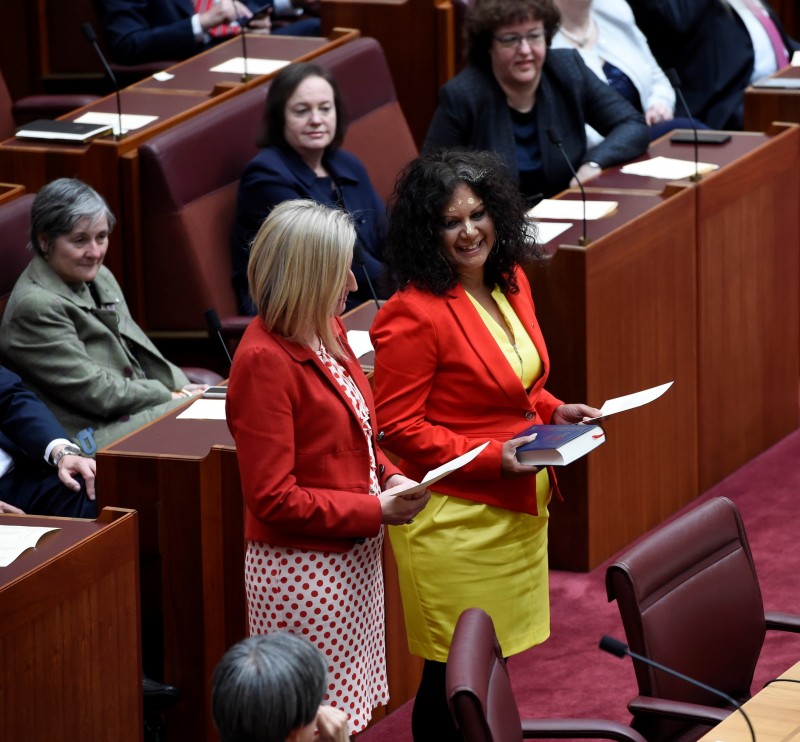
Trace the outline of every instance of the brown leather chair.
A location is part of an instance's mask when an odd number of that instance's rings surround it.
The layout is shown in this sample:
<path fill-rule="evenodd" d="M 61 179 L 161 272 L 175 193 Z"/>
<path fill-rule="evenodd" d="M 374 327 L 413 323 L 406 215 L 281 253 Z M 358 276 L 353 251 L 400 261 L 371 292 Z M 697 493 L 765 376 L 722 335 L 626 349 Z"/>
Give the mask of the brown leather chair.
<path fill-rule="evenodd" d="M 629 727 L 613 721 L 590 719 L 543 719 L 521 720 L 513 694 L 509 677 L 491 618 L 482 609 L 472 608 L 464 611 L 459 618 L 452 641 L 446 671 L 446 680 L 448 700 L 453 717 L 466 742 L 517 742 L 522 739 L 545 738 L 589 738 L 618 740 L 622 742 L 645 742 L 643 737 Z"/>
<path fill-rule="evenodd" d="M 617 602 L 630 650 L 673 669 L 722 692 L 741 703 L 749 697 L 755 669 L 767 628 L 800 632 L 800 615 L 765 612 L 753 559 L 740 513 L 730 499 L 720 497 L 711 499 L 652 533 L 608 567 L 606 575 L 607 598 Z M 632 726 L 653 742 L 664 739 L 696 739 L 733 710 L 719 697 L 643 664 L 633 662 L 640 694 L 627 705 L 634 717 Z"/>
<path fill-rule="evenodd" d="M 32 254 L 26 247 L 29 241 L 30 219 L 31 206 L 34 199 L 34 195 L 27 194 L 14 199 L 0 206 L 0 318 L 1 320 L 11 292 L 19 276 L 31 260 Z"/>
<path fill-rule="evenodd" d="M 268 85 L 263 85 L 204 112 L 144 143 L 139 150 L 141 189 L 145 330 L 165 334 L 205 331 L 204 311 L 214 308 L 219 314 L 226 335 L 238 336 L 250 319 L 238 317 L 231 279 L 230 242 L 235 214 L 236 191 L 241 173 L 257 151 L 254 143 L 260 123 Z M 350 123 L 343 146 L 363 161 L 379 194 L 385 199 L 391 194 L 398 171 L 418 153 L 397 99 L 382 49 L 374 39 L 363 38 L 348 43 L 316 58 L 315 62 L 331 70 L 341 88 Z"/>

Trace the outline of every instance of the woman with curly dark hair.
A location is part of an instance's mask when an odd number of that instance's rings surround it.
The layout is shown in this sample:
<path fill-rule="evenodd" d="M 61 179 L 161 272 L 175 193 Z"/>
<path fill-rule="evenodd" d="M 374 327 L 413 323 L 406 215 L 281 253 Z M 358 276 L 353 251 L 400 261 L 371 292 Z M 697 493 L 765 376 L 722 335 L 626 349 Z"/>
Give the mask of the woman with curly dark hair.
<path fill-rule="evenodd" d="M 569 159 L 582 182 L 598 175 L 601 169 L 633 159 L 646 151 L 650 137 L 643 115 L 591 71 L 576 50 L 549 48 L 560 23 L 560 14 L 553 0 L 484 0 L 471 6 L 465 22 L 469 64 L 440 89 L 438 105 L 423 145 L 424 153 L 457 146 L 497 151 L 526 196 L 552 195 L 571 185 L 571 173 L 563 155 Z M 605 139 L 589 147 L 584 125 L 588 124 Z M 555 138 L 563 149 L 562 153 L 554 143 Z"/>
<path fill-rule="evenodd" d="M 382 445 L 401 458 L 407 475 L 418 480 L 427 471 L 488 441 L 487 447 L 473 462 L 438 483 L 428 506 L 409 525 L 389 530 L 398 566 L 410 651 L 426 659 L 411 723 L 415 741 L 460 739 L 449 716 L 445 693 L 445 665 L 455 624 L 463 609 L 480 606 L 492 616 L 504 654 L 512 655 L 545 640 L 549 634 L 547 559 L 547 509 L 552 485 L 549 471 L 519 464 L 515 449 L 532 439 L 518 434 L 533 423 L 574 423 L 600 411 L 581 404 L 566 405 L 544 389 L 550 365 L 526 277 L 519 265 L 536 257 L 521 195 L 495 154 L 453 150 L 420 157 L 408 166 L 398 182 L 391 212 L 386 261 L 399 289 L 378 313 L 371 332 L 376 354 L 374 389 Z"/>

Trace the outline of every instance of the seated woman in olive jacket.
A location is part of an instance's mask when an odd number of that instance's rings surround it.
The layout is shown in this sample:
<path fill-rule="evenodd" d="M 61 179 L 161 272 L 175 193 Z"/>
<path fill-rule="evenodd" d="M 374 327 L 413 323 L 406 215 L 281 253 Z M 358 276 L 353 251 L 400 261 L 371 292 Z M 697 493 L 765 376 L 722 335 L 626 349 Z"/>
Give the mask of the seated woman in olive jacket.
<path fill-rule="evenodd" d="M 440 89 L 439 103 L 423 146 L 424 153 L 457 146 L 497 152 L 527 197 L 554 195 L 571 184 L 571 172 L 564 158 L 566 154 L 582 182 L 598 175 L 603 168 L 631 160 L 646 151 L 650 137 L 643 115 L 589 70 L 575 50 L 548 50 L 559 23 L 559 12 L 552 0 L 485 0 L 470 9 L 466 24 L 469 65 Z M 589 124 L 604 137 L 604 141 L 588 149 L 584 125 Z"/>
<path fill-rule="evenodd" d="M 36 253 L 15 284 L 0 326 L 0 353 L 52 411 L 69 436 L 78 442 L 88 455 L 170 410 L 206 386 L 191 384 L 182 370 L 165 359 L 132 318 L 118 283 L 103 262 L 115 219 L 102 197 L 80 180 L 63 178 L 47 184 L 35 197 L 31 213 L 31 249 Z"/>
<path fill-rule="evenodd" d="M 347 300 L 348 309 L 372 298 L 373 289 L 384 299 L 379 283 L 383 268 L 382 256 L 385 231 L 385 206 L 375 190 L 364 167 L 357 157 L 340 149 L 346 128 L 345 113 L 339 90 L 330 72 L 313 63 L 296 63 L 283 68 L 271 82 L 265 106 L 261 134 L 256 142 L 262 149 L 246 168 L 240 180 L 232 248 L 233 282 L 240 313 L 255 315 L 255 307 L 249 295 L 246 277 L 250 246 L 263 221 L 275 206 L 287 200 L 310 199 L 325 205 L 342 207 L 353 216 L 357 235 L 352 268 L 360 286 Z"/>

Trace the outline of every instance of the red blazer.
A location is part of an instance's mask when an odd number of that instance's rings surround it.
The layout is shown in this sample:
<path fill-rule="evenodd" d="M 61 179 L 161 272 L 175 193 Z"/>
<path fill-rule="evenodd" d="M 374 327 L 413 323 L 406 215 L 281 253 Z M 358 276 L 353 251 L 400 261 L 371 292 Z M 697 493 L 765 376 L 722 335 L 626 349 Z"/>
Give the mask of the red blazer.
<path fill-rule="evenodd" d="M 369 495 L 369 450 L 358 419 L 347 398 L 312 350 L 267 331 L 258 317 L 248 327 L 235 353 L 226 400 L 227 422 L 235 441 L 245 504 L 245 538 L 277 545 L 344 553 L 356 540 L 377 535 L 382 524 L 379 498 Z M 359 387 L 369 407 L 381 483 L 398 471 L 377 447 L 374 404 L 369 384 L 354 356 L 344 364 Z M 343 325 L 337 320 L 337 331 L 344 335 Z"/>
<path fill-rule="evenodd" d="M 437 483 L 435 489 L 443 493 L 536 515 L 535 477 L 501 479 L 501 444 L 534 423 L 549 423 L 554 409 L 563 403 L 544 389 L 549 369 L 549 360 L 525 275 L 519 268 L 515 273 L 520 293 L 507 295 L 510 304 L 529 333 L 541 357 L 544 372 L 527 393 L 461 285 L 445 296 L 436 296 L 412 287 L 397 292 L 380 310 L 370 331 L 377 356 L 373 383 L 383 446 L 404 459 L 400 465 L 408 476 L 419 480 L 426 472 L 488 440 L 490 444 L 472 463 Z"/>

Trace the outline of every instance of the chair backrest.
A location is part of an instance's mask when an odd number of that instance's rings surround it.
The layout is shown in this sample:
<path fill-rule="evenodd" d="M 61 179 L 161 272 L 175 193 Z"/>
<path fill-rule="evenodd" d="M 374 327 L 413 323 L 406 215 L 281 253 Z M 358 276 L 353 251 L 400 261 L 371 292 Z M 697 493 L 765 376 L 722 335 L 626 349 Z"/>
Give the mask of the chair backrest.
<path fill-rule="evenodd" d="M 208 110 L 146 142 L 139 148 L 144 276 L 145 327 L 149 331 L 205 331 L 203 312 L 214 307 L 221 316 L 237 314 L 231 279 L 230 243 L 238 182 L 245 166 L 256 153 L 254 142 L 261 119 L 268 86 L 263 85 Z M 391 191 L 398 171 L 418 153 L 399 105 L 381 46 L 374 39 L 357 39 L 313 60 L 331 70 L 340 86 L 351 121 L 343 147 L 361 158 L 379 194 L 386 198 Z"/>
<path fill-rule="evenodd" d="M 31 260 L 32 254 L 26 247 L 29 240 L 30 218 L 31 206 L 35 195 L 28 194 L 14 199 L 0 206 L 0 318 L 1 320 L 11 292 L 19 276 Z"/>
<path fill-rule="evenodd" d="M 464 611 L 459 618 L 451 644 L 446 671 L 446 681 L 448 700 L 453 717 L 466 742 L 517 742 L 522 739 L 522 725 L 501 649 L 497 640 L 492 620 L 488 614 L 479 608 L 472 608 Z"/>
<path fill-rule="evenodd" d="M 0 74 L 0 142 L 15 135 L 16 127 L 13 115 L 13 101 L 9 90 L 1 71 Z"/>
<path fill-rule="evenodd" d="M 616 600 L 630 649 L 720 690 L 737 699 L 749 698 L 754 671 L 764 640 L 766 629 L 762 598 L 748 541 L 739 511 L 728 498 L 713 498 L 664 526 L 637 544 L 606 570 L 607 599 Z M 717 706 L 725 705 L 718 697 L 640 663 L 633 663 L 641 695 Z"/>

